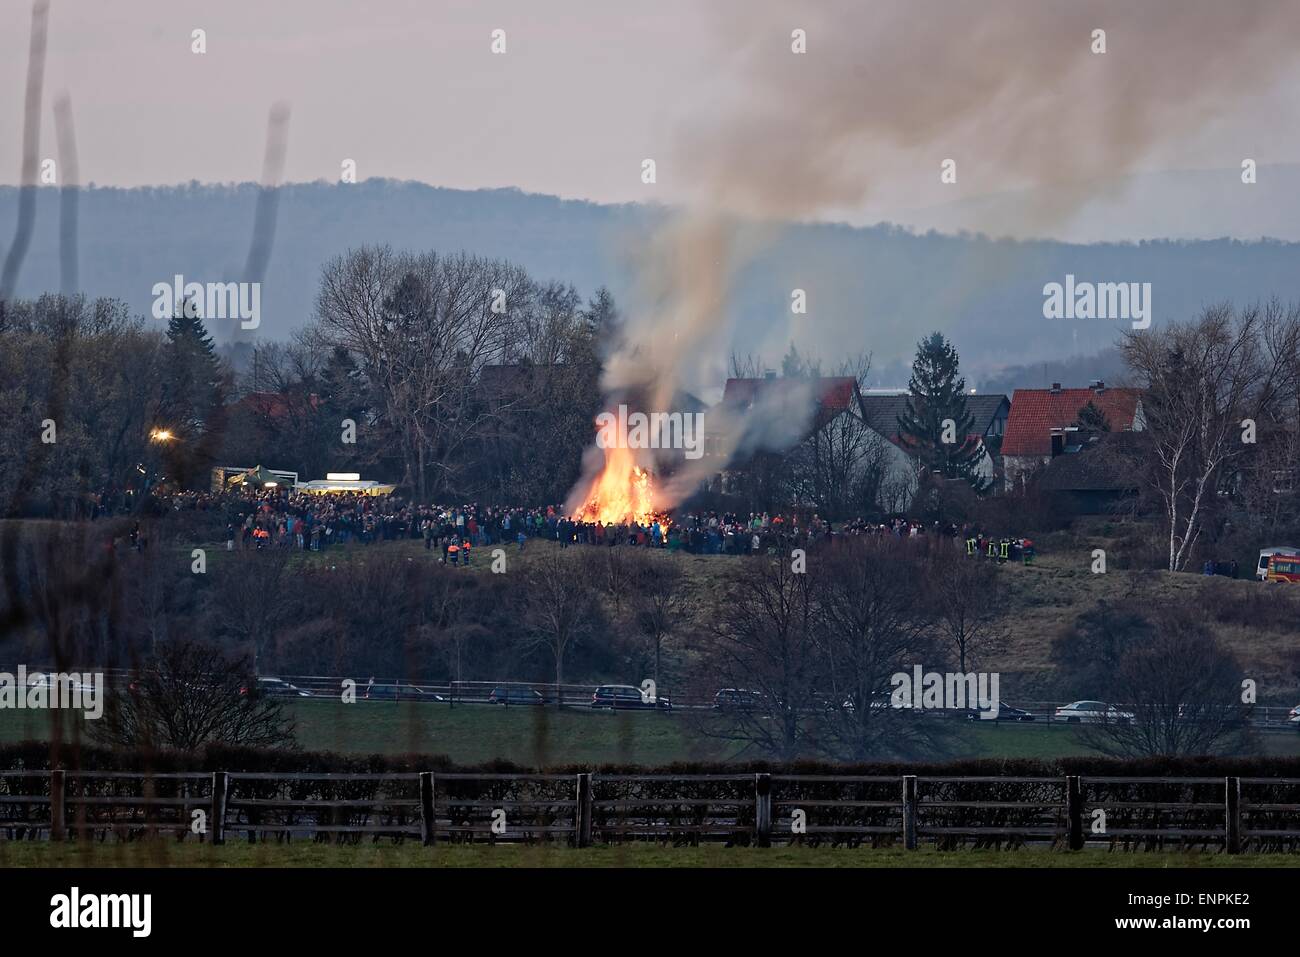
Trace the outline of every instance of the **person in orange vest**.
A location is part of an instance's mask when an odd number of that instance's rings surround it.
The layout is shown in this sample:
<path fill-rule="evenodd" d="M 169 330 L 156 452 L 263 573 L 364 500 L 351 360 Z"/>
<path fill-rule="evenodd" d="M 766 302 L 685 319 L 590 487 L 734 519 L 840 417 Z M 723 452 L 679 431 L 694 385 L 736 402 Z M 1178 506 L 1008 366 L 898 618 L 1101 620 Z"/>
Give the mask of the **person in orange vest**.
<path fill-rule="evenodd" d="M 470 561 L 471 544 L 469 539 L 464 539 L 461 546 L 462 552 L 462 564 L 469 567 Z"/>
<path fill-rule="evenodd" d="M 449 545 L 447 559 L 449 564 L 454 565 L 459 565 L 459 557 L 460 547 L 454 539 Z"/>

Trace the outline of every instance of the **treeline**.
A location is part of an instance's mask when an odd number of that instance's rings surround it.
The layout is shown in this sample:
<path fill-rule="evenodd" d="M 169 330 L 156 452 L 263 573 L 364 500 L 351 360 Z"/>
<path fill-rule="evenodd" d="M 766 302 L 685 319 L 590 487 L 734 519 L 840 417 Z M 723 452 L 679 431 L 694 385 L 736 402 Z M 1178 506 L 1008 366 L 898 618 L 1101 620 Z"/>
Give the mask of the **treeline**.
<path fill-rule="evenodd" d="M 139 484 L 141 464 L 150 458 L 150 431 L 156 422 L 186 415 L 177 388 L 183 369 L 180 351 L 159 332 L 146 329 L 143 319 L 131 316 L 122 302 L 47 295 L 33 302 L 8 303 L 0 329 L 0 401 L 6 412 L 0 419 L 0 507 L 1 514 L 76 514 L 90 490 Z"/>
<path fill-rule="evenodd" d="M 509 262 L 469 256 L 397 253 L 386 247 L 365 247 L 327 263 L 310 321 L 290 342 L 257 344 L 240 374 L 219 357 L 199 311 L 181 306 L 165 328 L 129 312 L 121 301 L 52 295 L 6 304 L 0 319 L 0 399 L 11 412 L 0 425 L 0 491 L 4 515 L 84 516 L 101 495 L 117 510 L 142 504 L 145 494 L 158 486 L 206 489 L 212 465 L 264 465 L 319 479 L 327 471 L 357 471 L 401 483 L 404 492 L 420 500 L 562 501 L 578 472 L 582 451 L 592 442 L 599 403 L 600 349 L 616 333 L 617 313 L 611 294 L 602 289 L 585 305 L 572 286 L 536 280 Z"/>

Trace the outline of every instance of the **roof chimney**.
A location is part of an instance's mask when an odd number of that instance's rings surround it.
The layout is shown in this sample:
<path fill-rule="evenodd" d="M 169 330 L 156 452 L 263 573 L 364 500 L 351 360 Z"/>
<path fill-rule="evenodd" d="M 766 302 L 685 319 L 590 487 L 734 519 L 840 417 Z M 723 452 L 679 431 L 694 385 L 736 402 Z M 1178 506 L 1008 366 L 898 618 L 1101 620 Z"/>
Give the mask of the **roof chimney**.
<path fill-rule="evenodd" d="M 1054 382 L 1051 387 L 1051 393 L 1061 393 L 1061 383 L 1057 382 Z"/>
<path fill-rule="evenodd" d="M 1102 379 L 1092 380 L 1089 387 L 1098 394 L 1105 392 L 1105 384 Z"/>

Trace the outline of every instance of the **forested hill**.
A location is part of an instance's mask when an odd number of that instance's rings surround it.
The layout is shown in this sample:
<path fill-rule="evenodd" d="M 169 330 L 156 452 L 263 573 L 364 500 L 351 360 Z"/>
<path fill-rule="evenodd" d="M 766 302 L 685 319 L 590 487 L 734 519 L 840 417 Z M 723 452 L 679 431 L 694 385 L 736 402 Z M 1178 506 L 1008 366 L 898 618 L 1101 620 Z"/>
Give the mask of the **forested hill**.
<path fill-rule="evenodd" d="M 1042 287 L 1072 274 L 1082 282 L 1152 282 L 1155 322 L 1187 317 L 1213 301 L 1267 298 L 1300 299 L 1300 243 L 1221 240 L 1082 245 L 915 233 L 889 226 L 799 225 L 785 228 L 739 276 L 729 308 L 744 321 L 735 348 L 774 361 L 794 338 L 802 351 L 834 359 L 868 349 L 887 380 L 909 359 L 921 334 L 938 328 L 953 340 L 973 381 L 1011 365 L 1029 365 L 1094 353 L 1108 346 L 1126 322 L 1044 319 Z M 283 187 L 273 251 L 262 293 L 262 324 L 257 337 L 281 338 L 311 317 L 321 263 L 353 246 L 382 242 L 410 249 L 460 250 L 517 261 L 538 278 L 571 281 L 585 297 L 604 283 L 626 307 L 636 267 L 635 244 L 665 212 L 654 206 L 602 205 L 510 190 L 453 190 L 406 182 L 371 180 L 352 185 L 313 183 Z M 223 186 L 194 184 L 182 187 L 84 190 L 79 202 L 81 287 L 89 294 L 119 297 L 148 316 L 154 284 L 179 274 L 199 282 L 238 279 L 248 252 L 258 192 L 256 185 Z M 17 290 L 23 298 L 59 289 L 59 191 L 49 186 L 38 191 L 37 223 Z M 19 190 L 0 186 L 0 244 L 12 241 Z M 808 315 L 791 316 L 790 294 L 796 287 L 808 291 Z M 232 325 L 211 330 L 219 341 L 229 340 Z"/>

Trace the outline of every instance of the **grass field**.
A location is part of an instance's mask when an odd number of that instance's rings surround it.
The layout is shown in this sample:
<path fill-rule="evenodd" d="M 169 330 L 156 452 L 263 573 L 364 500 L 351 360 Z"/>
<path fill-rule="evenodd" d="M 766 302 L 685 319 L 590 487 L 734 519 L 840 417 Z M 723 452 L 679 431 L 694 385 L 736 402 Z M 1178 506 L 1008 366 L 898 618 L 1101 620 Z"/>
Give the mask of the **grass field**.
<path fill-rule="evenodd" d="M 352 705 L 323 699 L 289 701 L 286 706 L 297 724 L 297 741 L 304 750 L 355 754 L 446 754 L 457 764 L 474 765 L 500 758 L 530 767 L 611 763 L 653 766 L 692 761 L 725 761 L 749 757 L 737 743 L 709 736 L 718 727 L 709 713 L 597 712 L 581 709 L 504 708 L 491 706 L 362 701 Z M 1051 758 L 1091 754 L 1076 728 L 1059 725 L 1035 724 L 1014 726 L 976 723 L 956 726 L 949 757 Z M 49 713 L 0 710 L 0 743 L 49 738 Z M 1266 755 L 1300 756 L 1300 734 L 1271 734 L 1259 736 Z"/>
<path fill-rule="evenodd" d="M 1087 867 L 1196 868 L 1245 867 L 1279 868 L 1300 866 L 1300 855 L 1227 854 L 1206 852 L 1170 852 L 1130 853 L 1098 849 L 1070 852 L 1045 849 L 937 851 L 929 846 L 910 852 L 897 848 L 795 847 L 752 848 L 715 845 L 676 847 L 643 843 L 586 848 L 510 845 L 440 845 L 425 849 L 417 843 L 368 843 L 350 846 L 304 842 L 285 844 L 230 843 L 221 847 L 190 842 L 138 841 L 100 844 L 84 843 L 0 842 L 0 867 L 483 867 L 532 868 L 555 867 L 679 867 L 690 868 L 821 867 L 886 868 L 913 867 L 976 868 L 1003 867 L 1060 868 Z"/>

